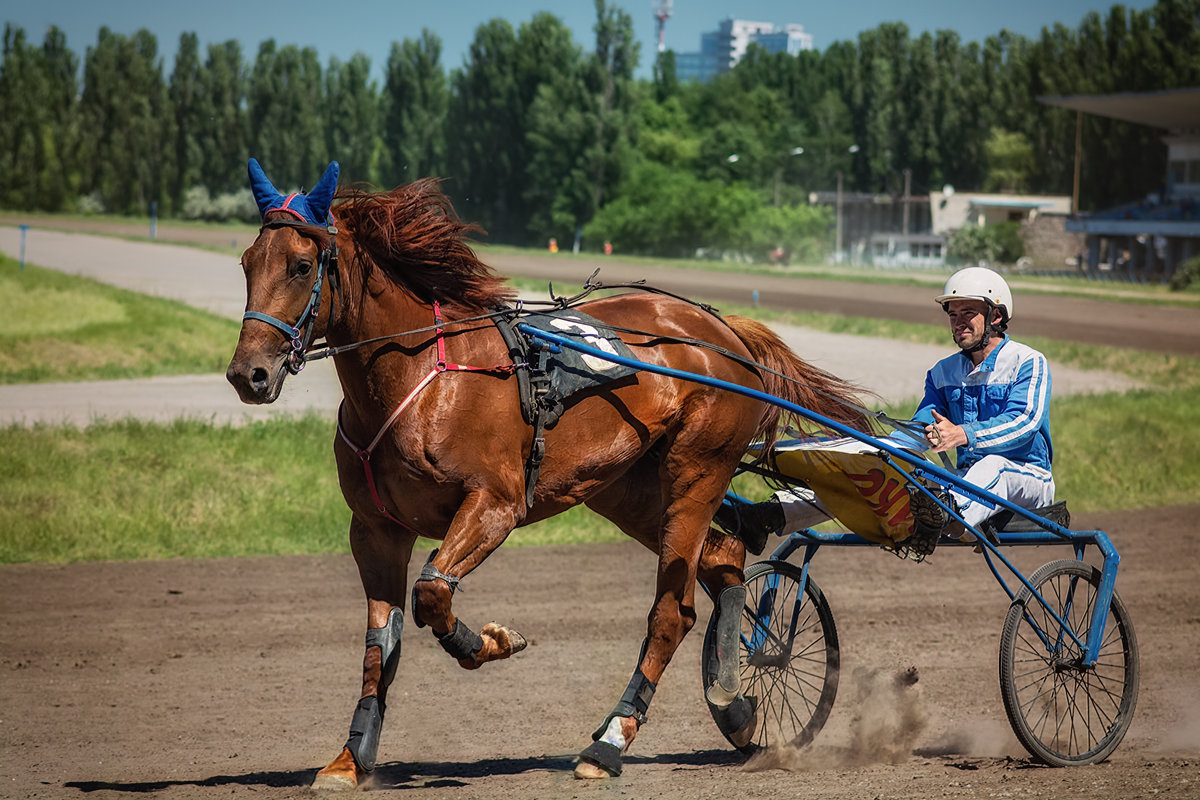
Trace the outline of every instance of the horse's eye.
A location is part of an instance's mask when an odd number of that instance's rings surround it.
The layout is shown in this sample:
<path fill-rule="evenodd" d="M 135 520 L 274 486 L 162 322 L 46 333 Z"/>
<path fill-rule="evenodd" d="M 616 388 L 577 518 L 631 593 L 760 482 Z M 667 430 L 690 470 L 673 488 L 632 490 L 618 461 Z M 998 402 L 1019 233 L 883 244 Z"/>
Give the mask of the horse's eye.
<path fill-rule="evenodd" d="M 295 268 L 296 274 L 300 276 L 307 276 L 311 271 L 312 267 L 312 263 L 306 259 L 302 261 L 298 262 Z"/>

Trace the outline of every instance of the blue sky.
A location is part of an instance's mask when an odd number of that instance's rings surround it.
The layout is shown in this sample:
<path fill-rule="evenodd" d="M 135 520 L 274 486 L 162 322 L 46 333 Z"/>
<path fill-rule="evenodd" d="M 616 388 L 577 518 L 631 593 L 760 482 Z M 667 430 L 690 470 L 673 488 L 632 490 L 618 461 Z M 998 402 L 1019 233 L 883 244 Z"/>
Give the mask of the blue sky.
<path fill-rule="evenodd" d="M 166 74 L 170 73 L 180 33 L 196 32 L 203 45 L 238 38 L 249 61 L 262 41 L 273 37 L 277 43 L 316 47 L 323 65 L 334 55 L 345 61 L 358 50 L 370 56 L 376 76 L 380 75 L 392 41 L 418 37 L 425 26 L 439 35 L 443 43 L 443 66 L 460 67 L 477 26 L 494 17 L 504 17 L 516 26 L 544 9 L 556 14 L 574 30 L 576 42 L 591 50 L 595 14 L 593 0 L 420 0 L 373 0 L 257 2 L 253 0 L 205 0 L 183 3 L 165 0 L 0 0 L 3 20 L 21 26 L 30 40 L 39 44 L 51 23 L 65 31 L 68 45 L 82 56 L 94 44 L 101 25 L 126 35 L 144 27 L 156 35 Z M 954 29 L 967 41 L 980 41 L 1004 28 L 1032 37 L 1058 21 L 1074 28 L 1089 10 L 1106 15 L 1113 3 L 1094 0 L 927 0 L 905 4 L 891 0 L 845 0 L 812 4 L 781 0 L 675 0 L 673 14 L 666 27 L 667 46 L 679 52 L 698 50 L 700 33 L 715 29 L 720 20 L 731 16 L 763 22 L 803 24 L 819 50 L 885 22 L 903 21 L 915 35 L 925 30 Z M 608 0 L 630 12 L 643 51 L 638 76 L 648 77 L 656 44 L 652 0 Z M 1126 7 L 1144 9 L 1154 4 L 1145 0 L 1128 0 Z"/>

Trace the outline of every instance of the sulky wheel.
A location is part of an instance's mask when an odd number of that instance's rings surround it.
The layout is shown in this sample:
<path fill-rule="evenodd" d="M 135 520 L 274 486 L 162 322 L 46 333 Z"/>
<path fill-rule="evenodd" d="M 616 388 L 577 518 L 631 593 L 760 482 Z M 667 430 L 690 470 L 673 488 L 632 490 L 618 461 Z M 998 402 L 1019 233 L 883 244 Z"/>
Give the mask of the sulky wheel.
<path fill-rule="evenodd" d="M 837 692 L 840 655 L 836 629 L 827 600 L 810 575 L 801 593 L 802 570 L 785 561 L 764 561 L 752 565 L 745 571 L 746 601 L 742 614 L 740 660 L 741 692 L 756 707 L 757 723 L 752 739 L 740 745 L 727 735 L 736 748 L 748 755 L 774 744 L 804 745 L 813 739 L 827 720 Z M 702 658 L 702 676 L 706 693 L 716 680 L 718 667 L 716 633 L 717 615 L 714 611 L 705 636 Z M 710 704 L 710 710 L 720 726 L 719 712 Z"/>
<path fill-rule="evenodd" d="M 1114 592 L 1096 665 L 1085 666 L 1083 649 L 1069 637 L 1047 609 L 1025 588 L 1011 604 L 1002 632 L 999 665 L 1001 691 L 1007 715 L 1019 740 L 1034 757 L 1052 766 L 1088 765 L 1102 761 L 1117 747 L 1131 722 L 1139 687 L 1139 652 L 1128 611 Z M 1082 561 L 1062 560 L 1043 565 L 1029 580 L 1048 605 L 1086 645 L 1101 578 L 1100 570 Z"/>

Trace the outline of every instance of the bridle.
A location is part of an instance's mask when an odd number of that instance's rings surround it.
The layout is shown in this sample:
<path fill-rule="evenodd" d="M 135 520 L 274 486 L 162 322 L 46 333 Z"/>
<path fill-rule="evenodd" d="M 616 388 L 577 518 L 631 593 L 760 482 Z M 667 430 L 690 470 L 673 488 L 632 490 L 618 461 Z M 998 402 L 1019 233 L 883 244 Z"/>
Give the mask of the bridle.
<path fill-rule="evenodd" d="M 337 227 L 331 222 L 325 226 L 285 219 L 278 219 L 264 222 L 259 231 L 260 237 L 265 230 L 288 227 L 319 243 L 318 233 L 329 233 L 330 245 L 322 248 L 319 255 L 314 283 L 307 305 L 295 324 L 291 325 L 275 317 L 262 312 L 249 310 L 244 313 L 243 322 L 253 319 L 264 322 L 276 328 L 290 340 L 292 348 L 285 365 L 291 374 L 296 374 L 303 369 L 307 358 L 307 349 L 311 345 L 314 334 L 316 319 L 320 309 L 323 283 L 327 274 L 335 299 L 338 285 L 338 270 Z M 335 300 L 330 307 L 330 318 L 332 322 Z"/>

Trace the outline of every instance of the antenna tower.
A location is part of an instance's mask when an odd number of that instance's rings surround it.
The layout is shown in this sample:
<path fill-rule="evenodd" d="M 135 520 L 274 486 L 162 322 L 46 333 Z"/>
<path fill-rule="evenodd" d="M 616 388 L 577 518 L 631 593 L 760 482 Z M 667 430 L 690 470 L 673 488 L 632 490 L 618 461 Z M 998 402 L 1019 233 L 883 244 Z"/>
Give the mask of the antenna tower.
<path fill-rule="evenodd" d="M 654 0 L 653 6 L 654 12 L 654 16 L 657 21 L 657 49 L 660 53 L 665 51 L 665 43 L 664 32 L 666 20 L 670 18 L 672 13 L 673 0 Z"/>

